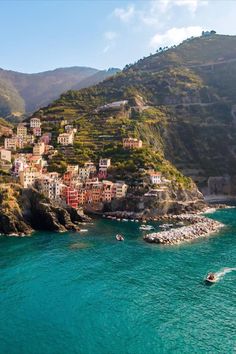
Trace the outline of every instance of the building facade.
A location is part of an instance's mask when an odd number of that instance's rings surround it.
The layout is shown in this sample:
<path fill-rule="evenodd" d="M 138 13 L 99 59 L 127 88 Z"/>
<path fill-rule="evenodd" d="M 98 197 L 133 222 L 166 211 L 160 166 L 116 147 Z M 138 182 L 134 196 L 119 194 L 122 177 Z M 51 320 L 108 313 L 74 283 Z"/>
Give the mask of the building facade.
<path fill-rule="evenodd" d="M 123 141 L 123 148 L 127 149 L 131 149 L 142 148 L 142 140 L 139 140 L 135 138 L 124 138 Z"/>

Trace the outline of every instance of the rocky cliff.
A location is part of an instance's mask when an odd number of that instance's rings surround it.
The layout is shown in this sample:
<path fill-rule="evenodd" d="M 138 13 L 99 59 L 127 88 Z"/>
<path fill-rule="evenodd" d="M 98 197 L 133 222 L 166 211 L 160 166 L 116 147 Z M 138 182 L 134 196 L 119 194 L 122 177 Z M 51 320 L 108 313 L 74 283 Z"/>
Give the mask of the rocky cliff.
<path fill-rule="evenodd" d="M 35 230 L 44 230 L 60 232 L 69 231 L 79 231 L 78 222 L 85 221 L 89 220 L 86 216 L 74 209 L 69 207 L 65 208 L 53 205 L 50 200 L 42 195 L 36 189 L 22 189 L 18 184 L 0 184 L 0 233 L 8 235 L 20 235 L 18 236 L 30 235 Z"/>
<path fill-rule="evenodd" d="M 147 195 L 134 190 L 128 194 L 126 198 L 115 200 L 108 204 L 105 204 L 103 211 L 109 213 L 115 212 L 121 215 L 133 218 L 133 217 L 138 216 L 144 218 L 151 219 L 170 214 L 174 214 L 174 215 L 192 212 L 201 211 L 206 207 L 203 196 L 194 185 L 191 190 L 177 189 L 170 188 L 162 191 L 156 191 Z"/>

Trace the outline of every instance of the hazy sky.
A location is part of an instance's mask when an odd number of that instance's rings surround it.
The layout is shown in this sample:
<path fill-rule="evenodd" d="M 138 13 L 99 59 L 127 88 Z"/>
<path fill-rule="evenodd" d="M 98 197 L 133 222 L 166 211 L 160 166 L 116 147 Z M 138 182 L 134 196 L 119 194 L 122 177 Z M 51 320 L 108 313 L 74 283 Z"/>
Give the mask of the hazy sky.
<path fill-rule="evenodd" d="M 207 30 L 213 29 L 222 34 L 236 34 L 236 0 L 181 0 L 137 1 L 115 0 L 59 1 L 47 0 L 9 1 L 0 0 L 0 67 L 25 72 L 38 72 L 58 67 L 75 66 L 89 66 L 99 68 L 118 67 L 122 68 L 126 63 L 131 63 L 164 45 L 168 45 L 180 42 L 187 37 L 200 34 L 202 29 Z"/>

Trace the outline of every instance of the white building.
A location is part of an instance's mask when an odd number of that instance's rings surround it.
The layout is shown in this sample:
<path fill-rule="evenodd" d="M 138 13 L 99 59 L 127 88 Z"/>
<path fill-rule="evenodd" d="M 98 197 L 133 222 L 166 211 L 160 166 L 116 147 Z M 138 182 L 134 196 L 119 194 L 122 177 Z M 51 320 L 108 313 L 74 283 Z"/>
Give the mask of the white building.
<path fill-rule="evenodd" d="M 30 128 L 40 128 L 41 126 L 41 122 L 39 118 L 31 118 L 30 121 Z"/>
<path fill-rule="evenodd" d="M 36 168 L 32 167 L 28 167 L 23 170 L 25 171 L 20 171 L 19 174 L 20 182 L 23 187 L 23 188 L 27 188 L 32 187 L 36 179 L 40 178 L 41 174 Z"/>
<path fill-rule="evenodd" d="M 102 169 L 108 169 L 111 165 L 111 159 L 107 158 L 101 158 L 99 162 L 99 170 Z"/>
<path fill-rule="evenodd" d="M 162 175 L 161 172 L 150 171 L 148 174 L 149 174 L 149 176 L 151 184 L 160 184 L 162 181 L 162 177 L 161 179 Z"/>
<path fill-rule="evenodd" d="M 23 156 L 19 156 L 14 160 L 13 167 L 13 171 L 16 176 L 19 176 L 19 174 L 21 171 L 25 171 L 23 170 L 28 167 L 28 165 L 25 157 Z"/>
<path fill-rule="evenodd" d="M 83 180 L 89 179 L 90 175 L 90 169 L 86 167 L 81 167 L 80 169 L 79 167 L 78 174 L 80 179 Z"/>
<path fill-rule="evenodd" d="M 7 150 L 3 148 L 0 150 L 1 154 L 1 160 L 2 160 L 6 161 L 11 162 L 11 151 L 9 150 Z"/>
<path fill-rule="evenodd" d="M 51 174 L 47 174 L 49 175 L 44 175 L 40 178 L 35 181 L 38 182 L 38 186 L 41 192 L 47 197 L 52 200 L 56 200 L 59 199 L 63 188 L 65 187 L 58 178 L 58 174 L 54 176 Z"/>
<path fill-rule="evenodd" d="M 58 139 L 57 137 L 57 142 L 62 145 L 65 146 L 72 145 L 74 140 L 74 136 L 73 132 L 69 133 L 65 133 L 59 134 Z"/>

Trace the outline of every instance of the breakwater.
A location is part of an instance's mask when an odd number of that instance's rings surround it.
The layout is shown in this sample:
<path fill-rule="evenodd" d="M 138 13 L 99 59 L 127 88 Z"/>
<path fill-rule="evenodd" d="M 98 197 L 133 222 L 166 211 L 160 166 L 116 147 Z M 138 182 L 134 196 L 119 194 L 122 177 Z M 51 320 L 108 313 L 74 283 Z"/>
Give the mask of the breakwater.
<path fill-rule="evenodd" d="M 183 215 L 173 216 L 171 220 L 176 220 L 185 221 L 191 224 L 190 225 L 184 226 L 179 228 L 171 229 L 167 231 L 163 231 L 155 233 L 148 234 L 144 236 L 144 240 L 149 243 L 168 244 L 172 245 L 182 243 L 188 241 L 194 240 L 208 235 L 216 232 L 225 225 L 219 222 L 202 216 L 196 215 L 189 215 Z"/>

